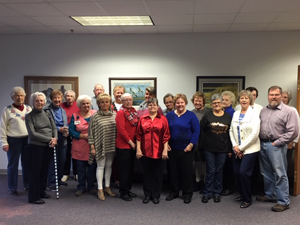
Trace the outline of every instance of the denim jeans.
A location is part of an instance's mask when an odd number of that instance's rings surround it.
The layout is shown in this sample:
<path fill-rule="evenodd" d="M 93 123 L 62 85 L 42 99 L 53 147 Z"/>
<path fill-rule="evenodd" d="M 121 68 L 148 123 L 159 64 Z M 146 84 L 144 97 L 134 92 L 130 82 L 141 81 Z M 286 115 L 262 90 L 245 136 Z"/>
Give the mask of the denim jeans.
<path fill-rule="evenodd" d="M 93 162 L 91 166 L 90 164 L 89 166 L 88 161 L 76 160 L 77 169 L 78 175 L 78 181 L 77 190 L 85 191 L 86 189 L 86 181 L 88 185 L 88 190 L 91 190 L 95 188 L 94 182 L 95 184 L 96 180 L 96 172 L 97 164 Z"/>
<path fill-rule="evenodd" d="M 278 147 L 277 146 L 273 146 L 271 142 L 261 142 L 261 150 L 259 155 L 260 167 L 264 180 L 264 186 L 265 196 L 270 199 L 277 199 L 277 203 L 283 205 L 287 205 L 290 203 L 289 194 L 289 184 L 286 169 L 287 171 L 287 160 L 286 155 L 287 151 L 287 147 L 286 145 Z"/>
<path fill-rule="evenodd" d="M 30 152 L 28 148 L 27 141 L 27 137 L 20 138 L 14 137 L 7 137 L 7 139 L 9 146 L 9 150 L 7 153 L 8 163 L 7 167 L 8 189 L 12 191 L 16 191 L 17 190 L 18 180 L 18 169 L 20 154 L 21 156 L 21 160 L 22 172 L 24 189 L 29 187 L 30 167 Z"/>
<path fill-rule="evenodd" d="M 223 178 L 223 169 L 226 159 L 226 157 L 227 153 L 223 153 L 206 151 L 203 153 L 205 154 L 206 164 L 206 173 L 205 188 L 203 192 L 203 195 L 207 197 L 212 197 L 214 194 L 215 196 L 220 195 L 220 194 L 223 188 L 222 182 Z"/>

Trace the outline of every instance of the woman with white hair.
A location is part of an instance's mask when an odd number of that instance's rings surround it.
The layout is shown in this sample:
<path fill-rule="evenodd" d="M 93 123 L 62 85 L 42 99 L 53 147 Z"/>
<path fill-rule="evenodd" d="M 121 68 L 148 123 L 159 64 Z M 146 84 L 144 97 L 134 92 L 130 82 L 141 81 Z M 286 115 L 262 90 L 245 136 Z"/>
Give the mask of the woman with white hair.
<path fill-rule="evenodd" d="M 92 115 L 97 111 L 91 109 L 92 99 L 87 95 L 80 95 L 77 100 L 77 105 L 80 111 L 73 113 L 72 117 L 70 122 L 69 129 L 70 134 L 73 138 L 71 154 L 72 154 L 72 158 L 76 160 L 78 179 L 77 192 L 76 190 L 75 196 L 79 196 L 83 194 L 86 190 L 86 181 L 88 184 L 88 189 L 91 194 L 96 194 L 94 182 L 96 178 L 96 163 L 88 164 L 89 156 L 90 151 L 88 141 L 88 132 L 89 122 Z"/>
<path fill-rule="evenodd" d="M 25 117 L 26 126 L 28 131 L 28 141 L 30 152 L 30 180 L 28 196 L 28 202 L 36 204 L 42 204 L 46 202 L 40 198 L 50 198 L 51 196 L 45 193 L 48 169 L 50 162 L 53 157 L 53 147 L 57 145 L 58 133 L 55 123 L 52 116 L 48 113 L 43 110 L 46 102 L 46 96 L 41 92 L 36 92 L 31 95 L 30 102 L 33 106 L 33 110 Z"/>
<path fill-rule="evenodd" d="M 7 169 L 8 187 L 8 191 L 10 195 L 18 195 L 17 189 L 18 179 L 18 167 L 20 155 L 21 155 L 21 160 L 23 181 L 24 189 L 27 190 L 29 186 L 29 152 L 27 146 L 28 133 L 26 128 L 25 121 L 25 116 L 32 110 L 30 106 L 24 104 L 26 93 L 22 87 L 14 87 L 11 92 L 11 97 L 13 101 L 13 104 L 9 105 L 3 109 L 1 117 L 0 133 L 2 145 L 2 149 L 7 153 L 8 162 Z"/>

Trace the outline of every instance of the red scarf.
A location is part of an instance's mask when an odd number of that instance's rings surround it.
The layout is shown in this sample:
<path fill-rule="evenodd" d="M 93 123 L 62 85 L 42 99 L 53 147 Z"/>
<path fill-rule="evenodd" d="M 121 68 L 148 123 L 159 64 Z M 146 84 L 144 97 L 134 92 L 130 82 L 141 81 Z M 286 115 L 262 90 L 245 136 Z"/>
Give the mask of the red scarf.
<path fill-rule="evenodd" d="M 131 125 L 136 126 L 137 126 L 139 118 L 138 119 L 137 110 L 136 112 L 135 108 L 132 107 L 131 109 L 123 108 L 123 106 L 121 106 L 120 111 L 121 109 L 124 113 L 126 118 Z"/>

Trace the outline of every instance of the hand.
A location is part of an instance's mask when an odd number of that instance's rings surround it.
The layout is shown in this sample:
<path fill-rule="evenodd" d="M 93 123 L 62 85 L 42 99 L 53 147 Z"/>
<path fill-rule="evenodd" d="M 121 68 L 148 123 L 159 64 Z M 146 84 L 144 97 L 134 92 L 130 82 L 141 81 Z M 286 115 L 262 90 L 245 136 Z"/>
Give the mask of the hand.
<path fill-rule="evenodd" d="M 142 151 L 139 149 L 137 149 L 136 156 L 137 159 L 141 159 L 139 158 L 143 157 Z"/>
<path fill-rule="evenodd" d="M 83 139 L 88 140 L 88 134 L 80 134 L 80 138 Z"/>
<path fill-rule="evenodd" d="M 95 156 L 96 154 L 95 148 L 91 149 L 91 154 Z"/>
<path fill-rule="evenodd" d="M 3 151 L 8 152 L 9 148 L 9 145 L 4 145 L 3 147 Z"/>
<path fill-rule="evenodd" d="M 228 157 L 231 158 L 232 154 L 233 153 L 228 153 Z"/>
<path fill-rule="evenodd" d="M 50 142 L 49 143 L 49 147 L 53 148 L 53 146 L 54 148 L 56 144 L 57 146 L 57 139 L 56 138 L 52 138 Z"/>
<path fill-rule="evenodd" d="M 165 160 L 169 159 L 168 156 L 168 149 L 164 149 L 162 153 L 162 159 Z"/>
<path fill-rule="evenodd" d="M 136 148 L 136 144 L 130 140 L 129 143 L 129 144 L 133 150 L 134 149 Z"/>
<path fill-rule="evenodd" d="M 170 145 L 168 145 L 168 149 L 166 150 L 171 151 L 171 149 Z"/>
<path fill-rule="evenodd" d="M 293 147 L 293 142 L 292 142 L 288 144 L 288 149 L 292 149 Z"/>
<path fill-rule="evenodd" d="M 189 143 L 189 146 L 188 144 L 184 150 L 184 152 L 190 152 L 192 149 L 192 147 Z"/>

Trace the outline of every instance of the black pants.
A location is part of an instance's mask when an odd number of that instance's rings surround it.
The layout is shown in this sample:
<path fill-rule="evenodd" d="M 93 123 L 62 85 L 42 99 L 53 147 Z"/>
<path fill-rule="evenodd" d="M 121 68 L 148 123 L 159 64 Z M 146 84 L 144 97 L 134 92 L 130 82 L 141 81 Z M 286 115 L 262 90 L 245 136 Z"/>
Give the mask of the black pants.
<path fill-rule="evenodd" d="M 48 147 L 49 146 L 41 146 L 29 144 L 30 154 L 30 180 L 29 184 L 28 201 L 35 201 L 39 200 L 42 196 L 46 194 L 45 191 L 46 187 L 47 179 L 48 168 L 51 160 L 53 157 L 53 149 Z"/>
<path fill-rule="evenodd" d="M 119 182 L 120 186 L 119 190 L 120 194 L 129 194 L 130 190 L 131 190 L 133 174 L 134 170 L 134 164 L 136 155 L 136 151 L 132 149 L 120 149 L 116 148 L 116 153 L 118 162 L 119 174 L 120 178 Z"/>
<path fill-rule="evenodd" d="M 142 157 L 143 177 L 143 185 L 144 195 L 147 196 L 154 198 L 159 198 L 161 193 L 162 188 L 163 176 L 163 166 L 162 159 L 155 159 L 147 157 Z"/>
<path fill-rule="evenodd" d="M 72 165 L 73 175 L 77 175 L 77 170 L 76 161 L 74 158 L 73 160 L 71 155 L 72 143 L 72 139 L 69 135 L 67 138 L 67 145 L 66 158 L 63 171 L 63 175 L 70 175 L 71 159 L 72 161 Z"/>
<path fill-rule="evenodd" d="M 233 166 L 233 159 L 235 156 L 233 153 L 230 158 L 228 155 L 229 154 L 227 154 L 225 163 L 223 169 L 223 190 L 229 189 L 227 190 L 233 190 L 235 187 L 235 176 Z"/>
<path fill-rule="evenodd" d="M 175 195 L 179 195 L 179 190 L 182 189 L 182 194 L 184 199 L 191 199 L 193 194 L 193 165 L 194 153 L 193 151 L 185 153 L 184 151 L 173 150 L 168 152 L 169 156 L 168 165 L 169 176 L 170 182 L 169 189 L 170 187 L 170 193 Z"/>

